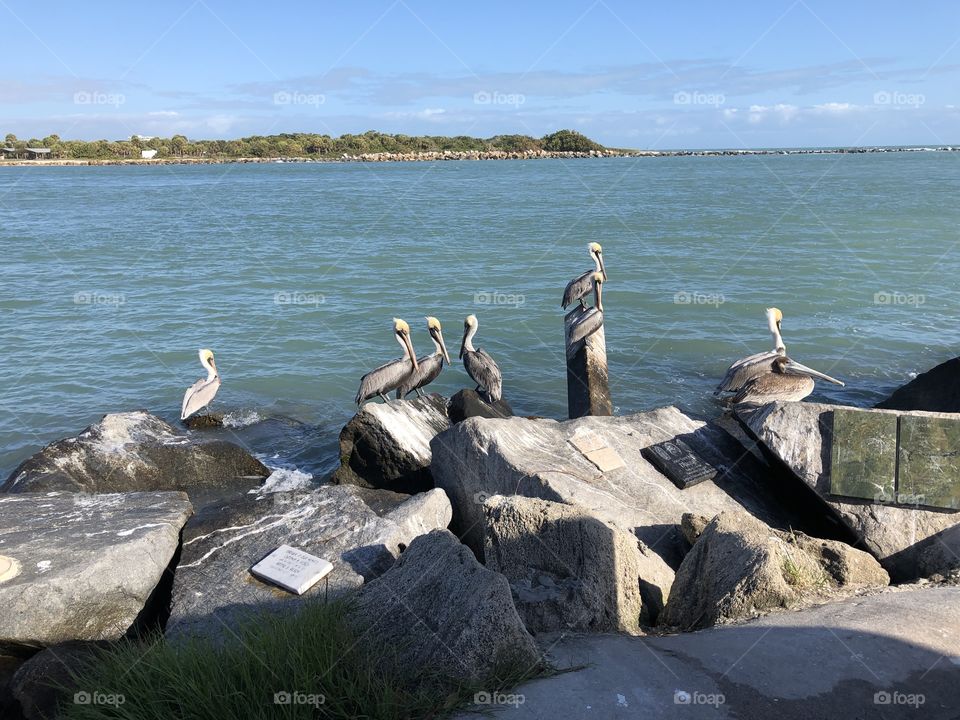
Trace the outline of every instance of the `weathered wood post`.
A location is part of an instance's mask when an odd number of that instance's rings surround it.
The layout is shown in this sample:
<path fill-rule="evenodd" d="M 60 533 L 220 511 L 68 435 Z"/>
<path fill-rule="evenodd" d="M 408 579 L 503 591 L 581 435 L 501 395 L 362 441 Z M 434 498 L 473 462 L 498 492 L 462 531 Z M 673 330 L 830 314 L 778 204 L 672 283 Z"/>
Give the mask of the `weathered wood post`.
<path fill-rule="evenodd" d="M 568 414 L 570 419 L 591 415 L 598 416 L 611 416 L 613 410 L 609 387 L 607 362 L 602 313 L 591 307 L 585 310 L 578 306 L 565 316 L 565 335 L 568 397 Z"/>

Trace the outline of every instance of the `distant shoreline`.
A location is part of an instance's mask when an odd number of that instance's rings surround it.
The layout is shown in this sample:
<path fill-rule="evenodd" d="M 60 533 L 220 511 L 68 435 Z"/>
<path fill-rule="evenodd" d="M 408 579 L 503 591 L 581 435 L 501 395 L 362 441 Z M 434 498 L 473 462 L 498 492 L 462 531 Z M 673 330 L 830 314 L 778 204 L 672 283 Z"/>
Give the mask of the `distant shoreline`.
<path fill-rule="evenodd" d="M 721 150 L 622 150 L 610 149 L 575 152 L 564 152 L 539 150 L 515 152 L 501 151 L 432 151 L 412 153 L 372 153 L 334 157 L 283 157 L 273 158 L 251 157 L 195 157 L 140 159 L 52 159 L 48 160 L 0 159 L 0 167 L 51 167 L 140 165 L 144 166 L 177 165 L 299 163 L 418 162 L 485 160 L 577 159 L 588 158 L 633 157 L 723 157 L 746 156 L 813 155 L 934 152 L 959 152 L 960 146 L 923 146 L 891 147 L 878 147 Z"/>

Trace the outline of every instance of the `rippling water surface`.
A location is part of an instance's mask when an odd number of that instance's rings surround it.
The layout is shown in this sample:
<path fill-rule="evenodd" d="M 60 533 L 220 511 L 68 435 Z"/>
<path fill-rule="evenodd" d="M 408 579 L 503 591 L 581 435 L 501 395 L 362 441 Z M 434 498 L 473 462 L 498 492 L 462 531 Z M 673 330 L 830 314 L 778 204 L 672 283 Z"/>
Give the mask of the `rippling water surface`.
<path fill-rule="evenodd" d="M 960 204 L 960 155 L 919 154 L 713 158 L 662 158 L 387 164 L 294 164 L 158 167 L 0 168 L 0 240 L 4 254 L 0 304 L 2 407 L 0 418 L 0 476 L 49 441 L 74 433 L 106 412 L 142 407 L 175 421 L 184 389 L 202 374 L 196 348 L 214 348 L 224 383 L 213 409 L 229 413 L 234 426 L 223 432 L 248 444 L 273 466 L 295 467 L 320 477 L 336 464 L 336 433 L 354 411 L 352 400 L 362 372 L 400 353 L 389 326 L 393 315 L 409 320 L 419 354 L 431 350 L 423 315 L 440 317 L 451 353 L 456 355 L 464 315 L 473 312 L 480 318 L 479 344 L 499 359 L 506 397 L 520 413 L 562 417 L 566 411 L 561 295 L 565 281 L 591 266 L 585 244 L 601 241 L 610 277 L 604 293 L 612 394 L 620 413 L 673 403 L 698 413 L 716 412 L 708 394 L 731 360 L 769 347 L 762 309 L 775 304 L 786 313 L 782 331 L 792 357 L 847 381 L 846 387 L 818 386 L 817 397 L 859 405 L 875 402 L 906 378 L 956 354 L 960 345 Z M 432 388 L 449 395 L 469 382 L 456 360 Z"/>

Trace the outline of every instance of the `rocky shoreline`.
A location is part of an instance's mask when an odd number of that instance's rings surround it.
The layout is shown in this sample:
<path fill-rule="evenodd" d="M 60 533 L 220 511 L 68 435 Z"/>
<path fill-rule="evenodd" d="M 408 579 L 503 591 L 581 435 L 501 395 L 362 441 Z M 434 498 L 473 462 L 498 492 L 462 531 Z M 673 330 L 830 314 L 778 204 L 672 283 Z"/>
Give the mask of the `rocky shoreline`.
<path fill-rule="evenodd" d="M 772 149 L 638 150 L 609 149 L 574 152 L 563 152 L 539 150 L 521 151 L 436 151 L 409 153 L 368 153 L 356 155 L 345 154 L 339 157 L 215 158 L 192 157 L 145 159 L 100 159 L 0 160 L 0 167 L 48 167 L 132 165 L 136 166 L 179 165 L 292 163 L 419 162 L 497 160 L 572 159 L 601 158 L 676 157 L 720 157 L 897 153 L 930 152 L 959 152 L 960 146 L 936 146 Z"/>
<path fill-rule="evenodd" d="M 270 493 L 264 466 L 235 445 L 171 426 L 145 411 L 112 414 L 73 437 L 53 443 L 20 465 L 0 487 L 0 554 L 16 561 L 14 574 L 0 577 L 0 667 L 11 671 L 6 699 L 11 717 L 52 718 L 45 674 L 52 659 L 108 646 L 145 631 L 164 632 L 169 642 L 218 638 L 255 614 L 286 615 L 307 604 L 352 597 L 349 624 L 397 653 L 391 660 L 415 681 L 443 677 L 454 683 L 483 682 L 505 658 L 526 668 L 556 661 L 553 636 L 572 633 L 620 648 L 624 639 L 684 644 L 689 631 L 734 625 L 747 634 L 767 621 L 815 626 L 837 612 L 851 628 L 877 609 L 912 598 L 915 637 L 935 632 L 922 619 L 941 623 L 960 603 L 960 512 L 832 496 L 825 447 L 832 442 L 832 415 L 848 409 L 815 403 L 777 402 L 756 408 L 739 407 L 716 419 L 694 418 L 672 406 L 628 415 L 564 420 L 515 417 L 504 402 L 491 409 L 470 389 L 448 399 L 439 396 L 364 405 L 340 434 L 341 467 L 326 484 Z M 331 561 L 334 571 L 300 596 L 252 577 L 250 567 L 283 544 Z M 713 479 L 682 487 L 641 455 L 650 445 L 679 440 L 718 473 Z M 956 417 L 915 407 L 934 371 L 898 391 L 899 410 L 857 410 L 870 416 Z M 890 690 L 886 683 L 860 676 L 863 692 L 833 696 L 851 716 L 869 709 L 871 694 Z M 707 635 L 703 641 L 732 668 L 761 640 L 724 648 L 721 635 Z M 747 712 L 758 696 L 725 684 L 729 712 Z M 960 687 L 943 684 L 930 690 L 929 706 L 955 707 Z M 876 639 L 858 663 L 884 662 L 896 650 L 892 640 Z M 937 638 L 943 654 L 960 659 L 960 636 Z M 666 707 L 679 701 L 659 696 L 646 701 Z M 603 463 L 583 450 L 604 446 Z M 832 649 L 846 657 L 855 652 L 844 644 Z M 561 688 L 578 680 L 544 680 Z M 928 658 L 918 655 L 910 671 Z"/>

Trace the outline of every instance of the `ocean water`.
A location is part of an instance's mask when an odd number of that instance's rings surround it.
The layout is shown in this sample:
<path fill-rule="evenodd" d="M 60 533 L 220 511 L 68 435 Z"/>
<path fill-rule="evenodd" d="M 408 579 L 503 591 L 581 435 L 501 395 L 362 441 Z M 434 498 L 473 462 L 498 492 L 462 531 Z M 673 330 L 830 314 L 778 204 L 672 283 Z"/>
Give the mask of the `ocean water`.
<path fill-rule="evenodd" d="M 774 304 L 784 311 L 783 333 L 791 357 L 848 382 L 845 388 L 819 384 L 814 398 L 863 406 L 877 401 L 905 380 L 960 351 L 960 155 L 934 154 L 657 158 L 384 164 L 291 164 L 139 167 L 0 168 L 0 331 L 4 351 L 0 357 L 0 477 L 50 441 L 75 433 L 107 412 L 143 408 L 175 422 L 184 390 L 203 374 L 196 349 L 214 348 L 224 384 L 211 409 L 228 413 L 229 427 L 215 433 L 248 445 L 270 465 L 322 477 L 337 464 L 336 435 L 355 410 L 353 400 L 361 374 L 401 352 L 390 331 L 394 315 L 410 321 L 418 355 L 432 350 L 423 317 L 439 316 L 454 363 L 431 388 L 448 395 L 471 383 L 456 358 L 465 314 L 479 315 L 478 343 L 497 359 L 504 375 L 504 394 L 518 412 L 563 418 L 566 410 L 561 294 L 566 281 L 591 266 L 585 243 L 602 242 L 609 275 L 604 294 L 611 391 L 619 414 L 673 403 L 701 415 L 718 412 L 709 394 L 731 360 L 771 347 L 763 309 Z"/>

